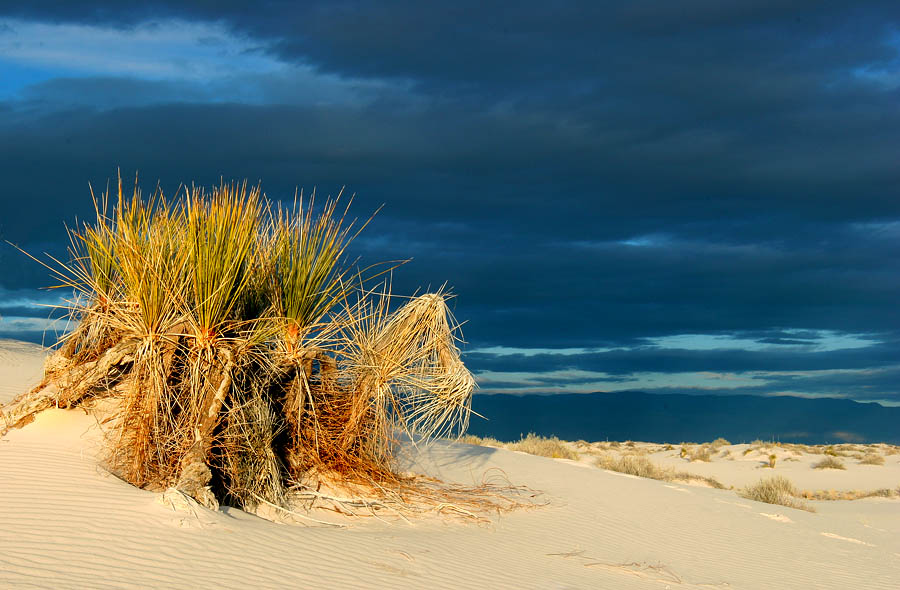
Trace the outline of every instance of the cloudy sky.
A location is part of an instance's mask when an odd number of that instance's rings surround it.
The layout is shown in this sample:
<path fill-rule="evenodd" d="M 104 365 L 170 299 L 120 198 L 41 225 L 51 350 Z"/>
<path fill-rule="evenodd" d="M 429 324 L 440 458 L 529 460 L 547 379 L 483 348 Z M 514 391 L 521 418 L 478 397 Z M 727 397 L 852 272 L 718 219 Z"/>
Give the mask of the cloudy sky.
<path fill-rule="evenodd" d="M 289 198 L 297 186 L 333 194 L 345 185 L 361 218 L 386 205 L 354 247 L 365 262 L 412 257 L 395 275 L 396 290 L 451 284 L 466 339 L 466 357 L 484 392 L 581 392 L 637 389 L 652 392 L 823 396 L 900 403 L 900 3 L 742 0 L 487 3 L 481 2 L 213 2 L 181 0 L 137 3 L 32 1 L 0 4 L 0 237 L 32 252 L 64 252 L 65 224 L 90 215 L 89 183 L 102 188 L 118 169 L 171 191 L 182 182 L 213 183 L 220 177 L 260 181 L 270 198 Z M 38 339 L 55 295 L 38 289 L 52 283 L 46 272 L 4 242 L 0 254 L 0 336 Z"/>

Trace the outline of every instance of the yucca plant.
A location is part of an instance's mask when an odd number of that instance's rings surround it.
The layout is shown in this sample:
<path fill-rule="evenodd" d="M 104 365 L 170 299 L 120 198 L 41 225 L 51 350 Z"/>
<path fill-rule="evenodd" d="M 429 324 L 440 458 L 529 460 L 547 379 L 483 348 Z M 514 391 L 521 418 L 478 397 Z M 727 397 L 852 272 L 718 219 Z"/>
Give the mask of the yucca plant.
<path fill-rule="evenodd" d="M 394 312 L 389 311 L 392 296 L 388 286 L 381 293 L 365 293 L 348 312 L 344 322 L 348 344 L 344 352 L 349 379 L 350 407 L 342 428 L 339 444 L 344 453 L 355 447 L 360 449 L 352 455 L 365 457 L 368 462 L 385 465 L 389 462 L 393 428 L 400 426 L 413 436 L 428 438 L 456 428 L 463 432 L 468 423 L 471 394 L 475 386 L 474 379 L 461 362 L 455 339 L 457 328 L 442 292 L 414 297 Z"/>
<path fill-rule="evenodd" d="M 64 285 L 79 291 L 83 302 L 72 310 L 80 325 L 69 340 L 75 353 L 46 374 L 45 382 L 4 409 L 5 424 L 20 424 L 49 405 L 73 406 L 91 395 L 106 395 L 113 400 L 109 446 L 110 466 L 126 480 L 141 487 L 159 488 L 173 485 L 211 507 L 224 498 L 246 508 L 261 503 L 287 505 L 289 487 L 313 477 L 376 479 L 378 490 L 404 479 L 392 472 L 393 435 L 398 428 L 425 438 L 466 427 L 474 380 L 459 358 L 457 327 L 442 291 L 413 298 L 393 311 L 391 290 L 368 291 L 359 271 L 345 262 L 345 250 L 358 232 L 337 199 L 327 201 L 318 214 L 300 197 L 291 210 L 271 208 L 258 187 L 226 182 L 207 191 L 194 187 L 169 200 L 158 189 L 145 199 L 137 186 L 125 196 L 120 179 L 114 213 L 107 215 L 108 191 L 96 205 L 97 220 L 72 233 L 72 263 L 57 269 Z"/>
<path fill-rule="evenodd" d="M 353 281 L 348 276 L 349 268 L 342 265 L 344 253 L 354 236 L 351 232 L 354 224 L 346 220 L 348 205 L 338 218 L 337 209 L 341 194 L 335 199 L 327 201 L 319 216 L 313 216 L 314 194 L 304 212 L 302 197 L 295 202 L 293 212 L 278 211 L 274 224 L 273 248 L 275 256 L 274 274 L 275 286 L 273 295 L 278 314 L 286 322 L 284 340 L 291 347 L 300 346 L 303 340 L 346 295 Z"/>
<path fill-rule="evenodd" d="M 112 446 L 114 462 L 120 466 L 126 479 L 140 485 L 163 477 L 171 472 L 174 460 L 178 393 L 169 383 L 185 321 L 183 306 L 186 290 L 185 212 L 182 207 L 169 205 L 159 190 L 145 203 L 137 189 L 130 200 L 120 196 L 116 209 L 116 248 L 121 288 L 119 300 L 113 303 L 112 321 L 124 338 L 135 341 L 130 377 L 132 385 L 123 392 L 117 432 L 118 438 Z"/>

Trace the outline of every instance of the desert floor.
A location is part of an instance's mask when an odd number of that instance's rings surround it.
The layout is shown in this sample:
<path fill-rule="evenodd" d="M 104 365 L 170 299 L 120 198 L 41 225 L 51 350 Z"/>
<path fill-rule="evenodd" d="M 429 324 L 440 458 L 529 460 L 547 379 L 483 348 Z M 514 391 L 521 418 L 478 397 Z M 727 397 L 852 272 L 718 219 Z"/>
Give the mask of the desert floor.
<path fill-rule="evenodd" d="M 284 514 L 275 522 L 228 507 L 213 511 L 128 485 L 104 471 L 98 458 L 102 425 L 82 410 L 48 410 L 33 423 L 0 438 L 0 587 L 95 588 L 149 587 L 258 588 L 755 588 L 900 588 L 900 498 L 877 496 L 854 500 L 808 500 L 815 512 L 747 500 L 738 494 L 740 488 L 772 474 L 783 475 L 807 492 L 887 490 L 886 495 L 900 486 L 900 454 L 887 446 L 832 449 L 846 469 L 813 469 L 825 449 L 753 444 L 716 446 L 708 461 L 690 460 L 690 453 L 703 454 L 701 445 L 671 446 L 643 443 L 564 443 L 579 455 L 574 459 L 553 459 L 500 448 L 442 441 L 425 448 L 407 448 L 402 468 L 461 484 L 476 485 L 486 480 L 526 487 L 516 495 L 533 506 L 473 519 L 450 508 L 405 520 L 387 513 L 374 516 L 307 515 L 343 525 L 339 528 Z M 4 403 L 40 379 L 43 353 L 38 346 L 0 340 L 0 401 Z M 596 467 L 631 455 L 645 457 L 661 467 L 716 479 L 727 489 L 708 488 L 706 482 L 658 481 Z M 859 458 L 876 453 L 884 457 L 884 465 L 859 465 Z M 776 454 L 776 468 L 762 467 Z"/>

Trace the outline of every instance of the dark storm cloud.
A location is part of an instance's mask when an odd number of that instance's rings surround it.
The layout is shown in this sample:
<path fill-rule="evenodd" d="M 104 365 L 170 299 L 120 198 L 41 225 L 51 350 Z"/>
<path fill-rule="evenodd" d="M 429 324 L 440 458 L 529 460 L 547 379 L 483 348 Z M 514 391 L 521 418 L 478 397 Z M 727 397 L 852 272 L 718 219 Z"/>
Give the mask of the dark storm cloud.
<path fill-rule="evenodd" d="M 288 8 L 279 3 L 188 2 L 127 3 L 38 1 L 0 7 L 0 13 L 19 18 L 128 27 L 169 17 L 221 22 L 271 56 L 346 79 L 384 82 L 341 103 L 297 103 L 297 88 L 273 77 L 253 80 L 254 104 L 245 104 L 247 79 L 234 81 L 233 94 L 197 83 L 111 78 L 54 79 L 32 86 L 0 108 L 0 236 L 36 252 L 62 250 L 62 222 L 90 214 L 87 183 L 102 187 L 119 165 L 128 177 L 137 169 L 149 189 L 159 178 L 169 193 L 181 182 L 213 183 L 220 177 L 259 179 L 274 197 L 289 197 L 297 185 L 334 193 L 344 184 L 358 195 L 354 211 L 363 218 L 383 203 L 387 205 L 353 249 L 365 261 L 414 257 L 394 275 L 398 292 L 448 281 L 460 296 L 455 307 L 471 346 L 558 347 L 625 347 L 629 350 L 543 358 L 469 354 L 470 362 L 481 371 L 595 370 L 622 376 L 639 371 L 801 371 L 878 368 L 869 398 L 900 396 L 883 375 L 898 353 L 900 281 L 900 197 L 900 113 L 897 80 L 900 8 L 896 2 L 694 2 L 573 3 L 560 10 L 542 2 L 490 8 L 480 3 L 310 2 Z M 803 335 L 785 328 L 879 334 L 884 343 L 865 349 L 828 352 L 662 351 L 639 346 L 648 337 L 690 333 L 761 333 L 760 340 L 777 346 L 803 343 Z M 6 246 L 0 249 L 4 286 L 47 284 L 46 273 Z M 837 376 L 801 382 L 836 392 Z"/>

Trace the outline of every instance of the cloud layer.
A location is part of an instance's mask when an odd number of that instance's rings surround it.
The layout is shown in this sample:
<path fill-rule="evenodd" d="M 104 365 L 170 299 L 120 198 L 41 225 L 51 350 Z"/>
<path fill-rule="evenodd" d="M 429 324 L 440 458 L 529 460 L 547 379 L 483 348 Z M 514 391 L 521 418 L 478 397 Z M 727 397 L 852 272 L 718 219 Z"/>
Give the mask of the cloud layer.
<path fill-rule="evenodd" d="M 290 8 L 260 1 L 250 13 L 238 2 L 105 3 L 34 2 L 0 9 L 0 68 L 10 82 L 0 100 L 0 236 L 31 251 L 63 251 L 64 224 L 89 215 L 88 181 L 102 187 L 118 168 L 173 191 L 180 182 L 213 183 L 220 177 L 260 179 L 270 196 L 287 199 L 298 185 L 333 193 L 345 185 L 358 195 L 354 209 L 362 217 L 387 204 L 355 247 L 365 261 L 414 257 L 396 276 L 399 291 L 449 282 L 459 295 L 456 306 L 484 390 L 580 391 L 631 386 L 657 390 L 786 393 L 900 401 L 895 379 L 899 342 L 900 150 L 900 9 L 895 2 L 716 2 L 696 0 L 671 6 L 656 2 L 570 4 L 565 11 L 538 2 L 497 9 L 463 1 L 438 8 L 411 2 L 310 2 Z M 49 282 L 43 270 L 4 246 L 0 287 L 28 290 Z M 860 337 L 865 345 L 827 350 L 808 346 L 809 334 L 827 334 L 833 341 Z M 509 349 L 584 349 L 583 353 L 520 354 Z M 696 342 L 730 338 L 729 346 L 697 349 Z"/>

